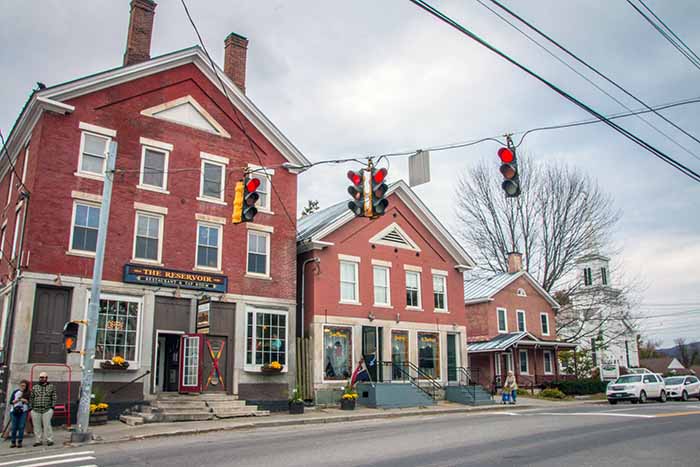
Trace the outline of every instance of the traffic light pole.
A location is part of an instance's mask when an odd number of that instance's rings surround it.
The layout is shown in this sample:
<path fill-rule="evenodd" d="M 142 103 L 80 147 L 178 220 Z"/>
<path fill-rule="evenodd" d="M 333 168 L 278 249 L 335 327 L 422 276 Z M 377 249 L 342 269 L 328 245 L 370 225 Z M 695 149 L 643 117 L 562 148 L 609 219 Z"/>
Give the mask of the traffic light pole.
<path fill-rule="evenodd" d="M 77 418 L 78 430 L 71 435 L 71 442 L 86 442 L 91 440 L 91 435 L 88 430 L 93 379 L 94 375 L 94 362 L 99 312 L 101 283 L 108 224 L 117 148 L 117 142 L 111 141 L 107 157 L 105 174 L 103 186 L 102 204 L 100 210 L 99 224 L 90 300 L 88 311 L 81 383 L 80 390 L 80 400 Z"/>

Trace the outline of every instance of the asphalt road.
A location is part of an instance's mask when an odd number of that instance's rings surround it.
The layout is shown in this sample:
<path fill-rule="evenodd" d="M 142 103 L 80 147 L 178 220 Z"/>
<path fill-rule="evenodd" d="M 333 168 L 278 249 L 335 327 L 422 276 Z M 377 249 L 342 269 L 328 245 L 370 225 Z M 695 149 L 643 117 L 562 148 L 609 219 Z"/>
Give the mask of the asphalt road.
<path fill-rule="evenodd" d="M 700 401 L 686 403 L 674 402 L 639 405 L 620 404 L 536 409 L 500 413 L 462 414 L 401 418 L 377 421 L 262 429 L 136 441 L 117 445 L 98 445 L 88 448 L 65 449 L 55 454 L 63 457 L 41 458 L 28 452 L 19 457 L 0 457 L 0 467 L 87 466 L 141 466 L 168 467 L 191 466 L 363 466 L 524 466 L 699 466 L 700 460 Z"/>

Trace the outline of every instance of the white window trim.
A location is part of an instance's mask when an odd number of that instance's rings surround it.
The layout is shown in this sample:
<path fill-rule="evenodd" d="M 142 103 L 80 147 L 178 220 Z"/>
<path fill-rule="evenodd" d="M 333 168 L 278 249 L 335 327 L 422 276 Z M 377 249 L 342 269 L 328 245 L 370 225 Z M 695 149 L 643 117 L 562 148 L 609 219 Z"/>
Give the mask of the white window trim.
<path fill-rule="evenodd" d="M 372 265 L 377 266 L 381 266 L 391 268 L 392 266 L 392 262 L 383 260 L 373 259 L 372 258 L 371 263 Z"/>
<path fill-rule="evenodd" d="M 527 297 L 526 291 L 522 288 L 518 288 L 517 291 L 517 296 L 522 297 Z"/>
<path fill-rule="evenodd" d="M 133 302 L 138 304 L 138 308 L 137 327 L 135 345 L 135 360 L 126 360 L 129 364 L 129 370 L 136 370 L 140 369 L 140 362 L 142 347 L 142 335 L 144 311 L 143 312 L 144 305 L 142 297 L 138 297 L 127 295 L 121 295 L 102 293 L 100 295 L 100 300 L 104 299 L 109 300 L 114 300 L 126 302 Z M 84 319 L 87 321 L 90 296 L 90 292 L 88 290 L 84 313 Z M 107 360 L 95 358 L 93 368 L 98 369 L 100 368 L 100 364 Z M 82 346 L 84 349 L 85 343 L 86 333 L 82 331 Z M 83 366 L 82 362 L 84 357 L 81 357 L 81 367 Z"/>
<path fill-rule="evenodd" d="M 136 188 L 140 189 L 157 192 L 165 194 L 169 194 L 168 187 L 169 159 L 170 153 L 171 150 L 166 150 L 162 146 L 168 143 L 161 143 L 151 140 L 145 138 L 141 138 L 141 144 L 142 146 L 140 166 L 139 183 Z M 146 151 L 148 150 L 159 153 L 164 154 L 163 186 L 161 187 L 145 184 L 143 179 L 144 177 L 144 170 Z M 155 144 L 145 144 L 144 141 L 148 141 Z M 172 149 L 172 145 L 169 145 Z"/>
<path fill-rule="evenodd" d="M 338 259 L 341 261 L 346 261 L 359 263 L 361 262 L 361 258 L 359 256 L 355 256 L 343 254 L 338 254 Z"/>
<path fill-rule="evenodd" d="M 18 252 L 17 250 L 19 235 L 19 230 L 21 223 L 22 211 L 18 210 L 15 214 L 15 223 L 14 230 L 12 248 L 11 253 L 11 257 L 14 261 L 17 257 Z"/>
<path fill-rule="evenodd" d="M 76 199 L 83 201 L 87 201 L 88 203 L 92 203 L 101 204 L 102 200 L 102 196 L 100 195 L 82 192 L 76 191 L 71 191 L 71 198 Z"/>
<path fill-rule="evenodd" d="M 339 304 L 361 305 L 359 293 L 359 261 L 355 261 L 347 259 L 341 259 L 339 262 Z M 349 264 L 353 265 L 354 269 L 354 290 L 355 300 L 343 299 L 342 294 L 342 267 L 343 263 Z"/>
<path fill-rule="evenodd" d="M 202 222 L 215 224 L 226 225 L 227 223 L 227 219 L 223 217 L 208 215 L 207 214 L 195 213 L 195 219 Z"/>
<path fill-rule="evenodd" d="M 23 185 L 26 180 L 29 156 L 30 152 L 29 151 L 29 141 L 25 147 L 25 153 L 23 169 L 22 174 L 22 178 L 21 178 Z"/>
<path fill-rule="evenodd" d="M 507 312 L 507 308 L 498 307 L 496 308 L 497 316 L 497 327 L 498 333 L 508 333 Z M 504 314 L 504 319 L 505 329 L 501 331 L 500 324 L 500 318 L 499 314 L 502 310 Z"/>
<path fill-rule="evenodd" d="M 223 229 L 221 224 L 198 221 L 196 227 L 197 228 L 196 235 L 195 253 L 194 270 L 212 272 L 222 272 L 222 260 L 223 238 Z M 199 226 L 204 226 L 217 229 L 219 232 L 218 236 L 217 255 L 217 267 L 215 268 L 204 266 L 199 266 L 197 263 L 199 240 Z"/>
<path fill-rule="evenodd" d="M 554 362 L 552 354 L 552 352 L 546 349 L 543 353 L 543 370 L 545 375 L 550 375 L 554 374 L 553 369 L 554 371 Z M 545 355 L 549 355 L 550 359 L 550 371 L 547 371 L 546 366 L 546 359 Z"/>
<path fill-rule="evenodd" d="M 165 218 L 163 214 L 155 213 L 151 211 L 137 210 L 135 214 L 134 233 L 132 255 L 132 262 L 139 263 L 144 263 L 154 265 L 163 266 L 162 257 L 163 235 Z M 136 247 L 138 228 L 138 219 L 140 215 L 159 219 L 158 243 L 157 254 L 157 259 L 154 260 L 136 257 Z"/>
<path fill-rule="evenodd" d="M 540 325 L 543 337 L 544 336 L 549 336 L 550 334 L 550 325 L 549 316 L 548 314 L 543 312 L 544 313 L 540 313 Z M 542 316 L 544 316 L 546 317 L 547 327 L 547 331 L 546 334 L 542 328 Z"/>
<path fill-rule="evenodd" d="M 134 209 L 145 212 L 154 214 L 167 215 L 168 213 L 168 208 L 159 206 L 142 203 L 138 202 L 134 202 Z"/>
<path fill-rule="evenodd" d="M 247 306 L 245 316 L 245 336 L 244 371 L 260 372 L 262 365 L 247 363 L 247 355 L 248 349 L 247 345 L 248 341 L 248 328 L 247 321 L 249 312 L 253 312 L 253 356 L 251 361 L 255 362 L 256 338 L 255 326 L 257 322 L 256 315 L 259 311 L 266 314 L 274 314 L 281 315 L 286 317 L 285 322 L 286 329 L 285 332 L 285 355 L 286 361 L 281 372 L 286 373 L 288 372 L 290 356 L 289 353 L 289 313 L 283 310 L 260 308 L 251 306 Z"/>
<path fill-rule="evenodd" d="M 141 111 L 140 114 L 146 116 L 154 118 L 195 129 L 200 131 L 204 131 L 208 133 L 227 138 L 232 137 L 191 95 L 187 95 Z M 189 125 L 183 122 L 157 115 L 158 113 L 180 105 L 186 103 L 190 103 L 216 131 L 212 131 L 197 126 Z"/>
<path fill-rule="evenodd" d="M 7 221 L 6 220 L 4 224 L 3 222 L 2 228 L 0 230 L 0 257 L 4 258 L 3 253 L 5 252 L 5 248 L 6 230 Z"/>
<path fill-rule="evenodd" d="M 201 157 L 200 180 L 200 188 L 197 200 L 216 204 L 227 205 L 225 201 L 226 171 L 226 165 L 228 162 L 224 163 L 207 157 Z M 204 173 L 205 163 L 218 166 L 221 168 L 221 191 L 219 197 L 217 198 L 209 196 L 205 196 L 203 191 L 204 185 Z"/>
<path fill-rule="evenodd" d="M 105 137 L 111 138 L 115 138 L 117 135 L 117 131 L 109 128 L 99 126 L 81 121 L 79 124 L 79 129 Z"/>
<path fill-rule="evenodd" d="M 246 223 L 246 225 L 247 229 L 261 231 L 261 232 L 274 233 L 274 227 L 261 224 L 251 223 Z"/>
<path fill-rule="evenodd" d="M 10 174 L 8 192 L 8 194 L 6 202 L 6 207 L 10 204 L 12 196 L 14 181 L 14 172 L 13 170 Z"/>
<path fill-rule="evenodd" d="M 354 348 L 355 330 L 353 326 L 343 325 L 327 324 L 322 325 L 322 331 L 321 335 L 325 337 L 325 328 L 341 328 L 350 330 L 349 349 L 350 354 L 351 358 L 351 371 L 354 371 L 355 362 L 354 353 Z M 342 383 L 345 379 L 325 379 L 325 367 L 321 367 L 321 378 L 323 383 Z M 324 339 L 322 336 L 321 340 L 322 346 L 322 353 L 321 357 L 325 360 L 325 346 Z"/>
<path fill-rule="evenodd" d="M 373 306 L 383 308 L 393 308 L 391 301 L 391 270 L 390 266 L 375 264 L 373 259 L 373 265 L 372 269 L 373 275 L 373 299 L 374 303 Z M 376 284 L 374 284 L 374 269 L 382 269 L 386 271 L 386 276 L 387 284 L 386 282 L 387 298 L 387 302 L 385 303 L 377 302 L 376 298 L 376 289 L 375 291 Z"/>
<path fill-rule="evenodd" d="M 404 276 L 405 282 L 405 290 L 408 291 L 407 284 L 407 277 L 408 273 L 414 273 L 418 275 L 417 286 L 418 284 L 417 298 L 418 296 L 418 306 L 409 306 L 408 303 L 405 309 L 415 311 L 423 311 L 422 302 L 422 271 L 421 267 L 404 265 L 405 272 Z"/>
<path fill-rule="evenodd" d="M 73 174 L 76 176 L 102 181 L 104 180 L 104 171 L 106 170 L 107 158 L 107 153 L 109 150 L 113 136 L 107 134 L 103 132 L 85 130 L 81 132 L 81 137 L 79 154 L 77 171 Z M 85 144 L 85 134 L 90 134 L 98 137 L 107 139 L 104 156 L 101 174 L 91 172 L 83 171 L 82 166 L 83 155 Z M 114 131 L 114 135 L 116 136 L 116 131 L 112 130 L 102 129 L 108 131 Z"/>
<path fill-rule="evenodd" d="M 529 370 L 529 354 L 528 350 L 519 350 L 518 353 L 518 364 L 519 366 L 520 374 L 525 375 L 530 375 Z M 522 371 L 521 356 L 523 353 L 526 356 L 525 361 L 526 367 L 526 371 Z"/>
<path fill-rule="evenodd" d="M 73 249 L 72 245 L 73 241 L 76 217 L 76 209 L 79 204 L 93 207 L 101 209 L 101 204 L 93 202 L 81 200 L 73 201 L 73 206 L 71 220 L 70 225 L 69 246 L 68 244 L 67 254 L 72 254 L 72 255 L 89 257 L 94 258 L 97 252 L 92 252 L 90 251 Z M 98 229 L 98 236 L 99 234 L 99 227 Z"/>
<path fill-rule="evenodd" d="M 524 310 L 518 309 L 516 311 L 516 324 L 518 327 L 518 332 L 527 332 L 526 312 Z M 525 329 L 520 330 L 519 325 L 519 320 L 517 319 L 522 313 L 523 319 L 523 328 Z"/>
<path fill-rule="evenodd" d="M 445 271 L 438 271 L 438 273 L 434 272 L 437 270 L 433 270 L 433 282 L 435 278 L 439 278 L 443 281 L 444 289 L 444 302 L 445 308 L 440 308 L 434 307 L 434 312 L 445 313 L 449 313 L 448 299 L 447 286 L 448 285 L 447 278 L 447 273 Z M 433 283 L 433 295 L 435 292 L 435 288 Z M 442 272 L 445 272 L 443 275 Z M 434 296 L 433 299 L 434 302 Z"/>
<path fill-rule="evenodd" d="M 271 209 L 272 193 L 272 178 L 275 174 L 275 170 L 260 166 L 252 164 L 248 164 L 248 168 L 255 171 L 252 175 L 256 177 L 262 177 L 266 178 L 268 183 L 267 204 L 265 205 L 259 204 L 255 204 L 259 212 L 267 214 L 274 214 Z"/>
<path fill-rule="evenodd" d="M 267 231 L 258 229 L 249 229 L 246 234 L 246 270 L 245 275 L 246 277 L 257 278 L 270 279 L 270 259 L 271 233 Z M 250 234 L 252 233 L 264 236 L 266 240 L 266 273 L 262 274 L 248 271 L 249 264 L 248 262 L 250 250 Z"/>

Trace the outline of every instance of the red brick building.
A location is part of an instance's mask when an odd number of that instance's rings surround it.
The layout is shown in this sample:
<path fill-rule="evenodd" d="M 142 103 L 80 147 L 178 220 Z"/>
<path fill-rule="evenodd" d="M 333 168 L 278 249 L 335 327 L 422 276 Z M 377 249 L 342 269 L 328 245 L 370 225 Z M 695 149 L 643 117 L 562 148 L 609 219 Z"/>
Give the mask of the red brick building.
<path fill-rule="evenodd" d="M 389 209 L 378 219 L 357 218 L 347 207 L 347 202 L 342 202 L 300 219 L 298 242 L 300 279 L 303 274 L 300 321 L 313 349 L 313 383 L 317 400 L 324 401 L 333 391 L 346 383 L 361 357 L 379 362 L 410 363 L 432 378 L 443 383 L 457 378 L 455 367 L 466 366 L 466 322 L 463 310 L 463 272 L 474 264 L 469 256 L 425 206 L 405 182 L 399 181 L 391 186 L 388 193 Z M 370 370 L 373 380 L 390 381 L 396 377 L 391 368 Z"/>
<path fill-rule="evenodd" d="M 109 390 L 146 373 L 142 379 L 113 395 L 113 399 L 140 400 L 164 391 L 221 390 L 252 400 L 287 399 L 289 373 L 294 373 L 294 340 L 296 296 L 296 226 L 284 215 L 281 203 L 296 207 L 297 168 L 309 162 L 245 95 L 245 68 L 248 40 L 233 33 L 226 40 L 224 71 L 214 68 L 198 46 L 150 59 L 150 40 L 156 4 L 150 0 L 132 0 L 130 27 L 123 66 L 33 92 L 6 142 L 14 170 L 5 156 L 0 164 L 1 248 L 2 357 L 12 385 L 29 376 L 33 364 L 67 364 L 72 368 L 74 384 L 80 380 L 80 355 L 63 353 L 61 332 L 65 321 L 85 318 L 93 268 L 107 150 L 112 140 L 118 143 L 106 247 L 96 361 L 96 381 Z M 261 179 L 259 212 L 252 224 L 230 224 L 234 186 L 247 169 L 259 169 L 255 176 Z M 100 362 L 121 355 L 130 363 L 128 372 L 101 371 Z M 261 365 L 274 360 L 284 363 L 282 375 L 261 376 Z M 214 371 L 211 354 L 219 354 L 219 374 Z M 188 350 L 198 363 L 185 365 Z M 182 338 L 192 332 L 204 337 Z"/>
<path fill-rule="evenodd" d="M 497 274 L 484 279 L 468 280 L 464 282 L 464 299 L 469 335 L 468 339 L 469 365 L 482 386 L 493 390 L 501 386 L 508 371 L 513 371 L 520 386 L 529 388 L 559 378 L 558 351 L 575 348 L 575 344 L 561 342 L 557 336 L 555 315 L 559 305 L 537 282 L 527 271 L 522 270 L 522 261 L 519 253 L 511 253 L 509 257 L 509 272 Z"/>

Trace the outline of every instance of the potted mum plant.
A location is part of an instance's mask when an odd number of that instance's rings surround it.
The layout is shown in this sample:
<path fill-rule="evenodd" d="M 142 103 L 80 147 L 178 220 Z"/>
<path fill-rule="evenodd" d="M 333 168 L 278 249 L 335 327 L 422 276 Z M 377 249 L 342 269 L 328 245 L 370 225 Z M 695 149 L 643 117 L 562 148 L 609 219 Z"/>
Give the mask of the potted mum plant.
<path fill-rule="evenodd" d="M 343 393 L 341 397 L 341 410 L 354 410 L 356 406 L 356 402 L 358 398 L 358 395 L 355 389 L 355 386 L 349 383 L 343 390 Z"/>
<path fill-rule="evenodd" d="M 261 373 L 264 374 L 269 375 L 280 374 L 283 369 L 283 365 L 277 361 L 272 361 L 271 363 L 262 365 L 261 368 Z"/>
<path fill-rule="evenodd" d="M 103 425 L 107 423 L 108 419 L 108 411 L 109 405 L 104 402 L 104 394 L 99 391 L 95 391 L 91 396 L 91 401 L 89 409 L 90 413 L 89 420 L 90 425 Z"/>
<path fill-rule="evenodd" d="M 304 402 L 301 396 L 301 392 L 298 386 L 293 390 L 292 397 L 289 401 L 289 414 L 304 414 Z"/>

